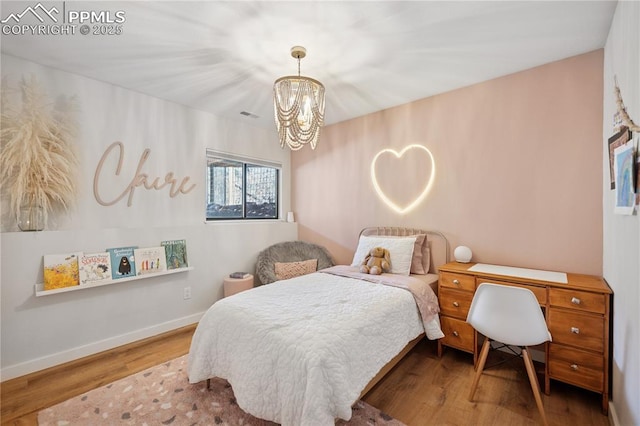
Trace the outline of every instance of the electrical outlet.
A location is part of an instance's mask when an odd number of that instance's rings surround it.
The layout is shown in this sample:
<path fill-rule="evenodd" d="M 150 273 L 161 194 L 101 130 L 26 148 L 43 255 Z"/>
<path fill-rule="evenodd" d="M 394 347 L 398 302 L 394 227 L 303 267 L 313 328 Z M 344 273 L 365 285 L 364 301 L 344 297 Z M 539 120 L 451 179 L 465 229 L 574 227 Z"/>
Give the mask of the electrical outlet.
<path fill-rule="evenodd" d="M 188 287 L 184 287 L 183 292 L 183 299 L 186 300 L 191 298 L 191 288 L 189 285 Z"/>

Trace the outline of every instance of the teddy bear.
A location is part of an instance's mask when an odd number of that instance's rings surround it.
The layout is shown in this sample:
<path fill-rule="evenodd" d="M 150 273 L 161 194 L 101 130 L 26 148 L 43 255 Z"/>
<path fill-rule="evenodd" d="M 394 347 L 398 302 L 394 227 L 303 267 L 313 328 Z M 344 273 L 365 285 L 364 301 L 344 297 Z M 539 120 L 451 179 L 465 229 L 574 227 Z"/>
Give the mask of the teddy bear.
<path fill-rule="evenodd" d="M 384 272 L 389 272 L 391 269 L 390 253 L 387 249 L 379 247 L 373 247 L 364 259 L 360 267 L 360 272 L 369 274 L 378 275 L 382 274 Z"/>

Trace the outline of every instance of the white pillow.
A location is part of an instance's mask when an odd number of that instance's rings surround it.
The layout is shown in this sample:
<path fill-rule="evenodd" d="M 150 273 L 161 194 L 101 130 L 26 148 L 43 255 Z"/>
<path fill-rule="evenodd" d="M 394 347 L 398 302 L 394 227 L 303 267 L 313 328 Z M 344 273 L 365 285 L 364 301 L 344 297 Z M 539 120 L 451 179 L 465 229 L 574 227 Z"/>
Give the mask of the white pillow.
<path fill-rule="evenodd" d="M 391 262 L 391 273 L 405 275 L 409 275 L 410 271 L 414 247 L 416 236 L 405 237 L 373 236 L 361 236 L 355 253 L 353 259 L 351 266 L 360 266 L 362 262 L 371 249 L 375 247 L 381 247 L 389 250 Z"/>

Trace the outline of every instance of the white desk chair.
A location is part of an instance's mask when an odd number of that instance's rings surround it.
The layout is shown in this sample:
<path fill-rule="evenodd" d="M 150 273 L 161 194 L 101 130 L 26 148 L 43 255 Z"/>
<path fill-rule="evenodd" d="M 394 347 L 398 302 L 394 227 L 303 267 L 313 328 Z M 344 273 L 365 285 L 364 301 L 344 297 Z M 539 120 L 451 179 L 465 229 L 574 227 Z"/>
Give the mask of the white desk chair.
<path fill-rule="evenodd" d="M 486 337 L 482 348 L 478 365 L 468 399 L 472 401 L 485 364 L 492 341 L 496 341 L 507 345 L 520 346 L 522 350 L 522 355 L 536 403 L 544 425 L 548 425 L 533 364 L 530 356 L 527 347 L 540 344 L 551 340 L 551 335 L 548 329 L 538 301 L 532 291 L 524 288 L 486 283 L 482 283 L 476 291 L 469 310 L 467 321 L 476 330 Z"/>

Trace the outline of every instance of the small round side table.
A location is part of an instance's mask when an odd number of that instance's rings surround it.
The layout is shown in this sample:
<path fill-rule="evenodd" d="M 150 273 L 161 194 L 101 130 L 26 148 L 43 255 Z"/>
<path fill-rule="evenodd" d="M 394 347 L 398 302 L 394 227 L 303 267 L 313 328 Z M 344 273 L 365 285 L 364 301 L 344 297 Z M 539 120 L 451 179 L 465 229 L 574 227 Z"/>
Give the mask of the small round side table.
<path fill-rule="evenodd" d="M 224 279 L 224 298 L 240 292 L 253 288 L 254 280 L 253 275 L 250 275 L 246 278 L 234 278 L 228 277 Z"/>

